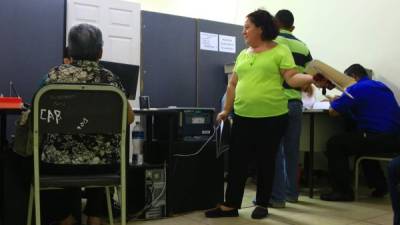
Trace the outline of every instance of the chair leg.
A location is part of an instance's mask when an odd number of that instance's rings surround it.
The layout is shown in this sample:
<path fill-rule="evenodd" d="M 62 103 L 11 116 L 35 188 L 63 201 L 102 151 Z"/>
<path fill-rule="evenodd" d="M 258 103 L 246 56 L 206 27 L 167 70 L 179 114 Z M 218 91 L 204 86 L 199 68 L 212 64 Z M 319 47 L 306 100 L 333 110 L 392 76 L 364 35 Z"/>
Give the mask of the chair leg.
<path fill-rule="evenodd" d="M 126 196 L 124 202 L 122 199 L 122 187 L 114 186 L 116 187 L 114 187 L 117 194 L 118 200 L 119 206 L 120 204 L 121 214 L 121 225 L 126 225 Z M 125 219 L 123 219 L 124 217 Z"/>
<path fill-rule="evenodd" d="M 116 186 L 114 186 L 114 190 L 117 195 L 119 205 L 121 202 L 121 197 L 122 199 L 121 194 L 121 189 Z"/>
<path fill-rule="evenodd" d="M 358 200 L 358 196 L 359 182 L 359 165 L 363 158 L 361 156 L 360 158 L 356 160 L 355 169 L 355 186 L 354 191 L 355 193 L 354 194 L 356 202 Z"/>
<path fill-rule="evenodd" d="M 31 225 L 32 221 L 32 215 L 33 207 L 34 195 L 33 191 L 33 187 L 31 184 L 30 191 L 29 200 L 28 204 L 27 221 L 27 225 Z"/>
<path fill-rule="evenodd" d="M 108 186 L 105 187 L 106 191 L 107 206 L 108 210 L 109 220 L 110 225 L 114 225 L 113 216 L 112 209 L 112 205 L 111 205 L 112 203 L 110 194 L 110 190 Z"/>
<path fill-rule="evenodd" d="M 120 202 L 121 206 L 121 225 L 125 225 L 127 224 L 126 209 L 126 185 L 123 184 L 125 183 L 122 183 L 121 188 L 121 204 Z"/>
<path fill-rule="evenodd" d="M 34 199 L 35 215 L 35 222 L 36 220 L 35 224 L 41 224 L 41 214 L 40 197 L 40 189 L 38 188 L 34 188 Z"/>

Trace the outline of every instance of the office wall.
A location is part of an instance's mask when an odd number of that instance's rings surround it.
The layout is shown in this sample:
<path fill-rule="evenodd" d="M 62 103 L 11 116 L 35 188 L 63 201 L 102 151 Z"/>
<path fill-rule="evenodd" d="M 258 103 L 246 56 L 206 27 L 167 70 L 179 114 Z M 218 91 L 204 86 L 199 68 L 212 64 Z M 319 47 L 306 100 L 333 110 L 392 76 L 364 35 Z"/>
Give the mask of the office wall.
<path fill-rule="evenodd" d="M 0 50 L 0 63 L 1 73 L 0 92 L 8 96 L 9 82 L 12 81 L 16 89 L 26 102 L 29 102 L 35 90 L 39 87 L 40 79 L 47 73 L 50 68 L 59 64 L 62 62 L 64 31 L 64 0 L 34 0 L 30 1 L 18 0 L 2 0 L 0 4 L 0 21 L 1 33 Z"/>
<path fill-rule="evenodd" d="M 170 106 L 187 107 L 196 107 L 196 20 L 192 18 L 175 16 L 152 12 L 142 11 L 142 54 L 143 94 L 150 96 L 151 107 L 166 107 Z"/>
<path fill-rule="evenodd" d="M 39 87 L 40 81 L 50 68 L 60 64 L 62 61 L 64 34 L 64 0 L 34 0 L 30 1 L 18 0 L 2 0 L 0 3 L 0 26 L 1 30 L 0 47 L 0 95 L 9 96 L 9 82 L 13 82 L 15 88 L 26 103 L 30 103 L 34 93 Z M 14 128 L 15 116 L 8 116 L 8 135 Z"/>
<path fill-rule="evenodd" d="M 221 106 L 221 99 L 226 90 L 226 84 L 227 76 L 224 72 L 224 64 L 232 63 L 240 52 L 245 46 L 244 40 L 241 37 L 241 33 L 242 27 L 238 25 L 234 25 L 225 23 L 199 19 L 197 22 L 197 86 L 197 107 L 211 107 L 219 111 Z M 202 49 L 200 46 L 201 33 L 203 33 L 223 35 L 229 38 L 234 38 L 234 49 L 229 49 L 232 51 L 211 51 L 207 49 Z M 221 48 L 222 42 L 220 41 L 218 46 Z"/>
<path fill-rule="evenodd" d="M 242 27 L 237 25 L 160 13 L 144 11 L 142 11 L 142 62 L 143 86 L 142 94 L 150 96 L 152 107 L 165 107 L 169 106 L 188 107 L 210 107 L 219 109 L 221 106 L 220 100 L 224 93 L 226 88 L 226 74 L 224 74 L 224 64 L 233 62 L 240 50 L 244 48 L 244 44 L 241 34 Z M 201 37 L 201 33 L 206 33 L 217 37 L 227 36 L 227 39 L 232 40 L 232 49 L 214 49 L 210 50 L 205 47 L 200 47 Z M 163 34 L 161 39 L 159 34 Z"/>
<path fill-rule="evenodd" d="M 398 43 L 400 36 L 400 31 L 397 27 L 400 20 L 400 15 L 397 11 L 400 7 L 400 1 L 394 0 L 373 0 L 369 1 L 359 0 L 348 1 L 344 0 L 329 1 L 325 0 L 309 0 L 305 1 L 285 0 L 220 0 L 216 1 L 210 0 L 197 1 L 193 0 L 170 0 L 166 1 L 152 0 L 129 0 L 136 2 L 140 2 L 143 10 L 159 12 L 236 24 L 242 25 L 245 16 L 255 8 L 263 7 L 273 13 L 282 8 L 290 9 L 295 15 L 296 36 L 308 44 L 314 57 L 322 60 L 342 71 L 351 63 L 358 62 L 373 70 L 377 79 L 386 82 L 395 93 L 398 100 L 400 100 L 400 78 L 397 74 L 400 70 L 400 64 L 397 59 L 397 54 L 400 50 Z"/>
<path fill-rule="evenodd" d="M 34 92 L 38 89 L 40 80 L 48 71 L 52 67 L 60 64 L 62 60 L 64 33 L 64 9 L 65 4 L 64 0 L 33 0 L 29 1 L 21 0 L 0 0 L 0 26 L 1 30 L 0 45 L 0 92 L 8 95 L 8 87 L 9 81 L 13 81 L 17 90 L 25 102 L 29 102 Z M 28 195 L 28 186 L 25 182 L 26 176 L 24 169 L 29 169 L 27 162 L 19 160 L 21 164 L 13 162 L 13 157 L 8 157 L 5 163 L 4 178 L 5 187 L 0 187 L 1 192 L 0 203 L 3 207 L 0 213 L 0 225 L 3 221 L 3 225 L 16 224 L 22 224 L 26 223 L 26 214 Z M 15 126 L 14 123 L 16 117 L 8 117 L 8 135 Z M 0 163 L 4 163 L 3 159 Z M 2 174 L 4 170 L 0 170 Z M 5 218 L 1 218 L 3 214 Z"/>

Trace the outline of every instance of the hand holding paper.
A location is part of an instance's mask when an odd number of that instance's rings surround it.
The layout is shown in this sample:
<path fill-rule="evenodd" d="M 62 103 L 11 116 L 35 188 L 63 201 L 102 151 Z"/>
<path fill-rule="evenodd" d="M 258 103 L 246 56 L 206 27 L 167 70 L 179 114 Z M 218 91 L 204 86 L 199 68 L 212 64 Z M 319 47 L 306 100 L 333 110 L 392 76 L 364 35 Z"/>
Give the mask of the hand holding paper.
<path fill-rule="evenodd" d="M 314 76 L 314 83 L 318 86 L 324 87 L 329 89 L 333 87 L 333 85 L 350 97 L 353 98 L 350 94 L 346 92 L 346 88 L 350 86 L 356 82 L 354 79 L 338 71 L 332 67 L 318 60 L 312 60 L 307 66 L 305 70 L 305 72 L 309 74 Z"/>

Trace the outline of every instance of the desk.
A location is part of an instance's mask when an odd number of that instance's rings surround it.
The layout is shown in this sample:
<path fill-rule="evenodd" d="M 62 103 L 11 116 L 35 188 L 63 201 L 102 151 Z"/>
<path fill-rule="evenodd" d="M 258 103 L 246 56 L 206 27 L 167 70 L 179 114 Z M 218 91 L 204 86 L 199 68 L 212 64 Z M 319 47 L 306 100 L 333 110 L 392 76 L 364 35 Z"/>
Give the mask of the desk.
<path fill-rule="evenodd" d="M 0 150 L 2 154 L 5 146 L 6 140 L 7 117 L 7 115 L 15 115 L 20 114 L 20 113 L 22 109 L 20 108 L 1 108 L 0 106 Z"/>
<path fill-rule="evenodd" d="M 0 224 L 3 224 L 4 215 L 4 166 L 6 141 L 7 137 L 6 133 L 7 127 L 7 115 L 15 115 L 20 113 L 21 112 L 21 108 L 1 108 L 0 106 Z"/>
<path fill-rule="evenodd" d="M 345 128 L 345 121 L 340 117 L 330 117 L 327 110 L 306 110 L 303 112 L 302 127 L 300 142 L 300 151 L 305 151 L 308 155 L 306 159 L 308 160 L 308 165 L 307 169 L 309 192 L 309 197 L 312 198 L 314 194 L 314 181 L 313 176 L 315 152 L 322 152 L 326 151 L 326 144 L 330 137 L 338 133 L 342 132 Z"/>
<path fill-rule="evenodd" d="M 314 127 L 315 121 L 315 114 L 320 113 L 324 113 L 324 111 L 322 110 L 307 110 L 302 113 L 307 114 L 310 116 L 309 129 L 309 144 L 308 161 L 309 165 L 308 166 L 308 172 L 307 170 L 308 176 L 309 196 L 311 198 L 313 198 L 314 192 L 314 181 L 313 177 L 314 163 L 314 131 L 315 125 Z"/>

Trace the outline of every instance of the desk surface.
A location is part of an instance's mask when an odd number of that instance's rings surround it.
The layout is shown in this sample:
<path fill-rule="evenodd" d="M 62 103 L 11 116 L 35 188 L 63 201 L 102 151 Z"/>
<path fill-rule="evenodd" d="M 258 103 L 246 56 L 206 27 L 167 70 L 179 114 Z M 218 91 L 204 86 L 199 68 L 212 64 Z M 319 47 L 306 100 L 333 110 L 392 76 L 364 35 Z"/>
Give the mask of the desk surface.
<path fill-rule="evenodd" d="M 140 113 L 163 113 L 163 112 L 167 113 L 171 112 L 175 112 L 178 110 L 175 108 L 152 108 L 144 109 L 136 108 L 131 109 L 135 112 Z"/>
<path fill-rule="evenodd" d="M 215 109 L 213 108 L 206 108 L 188 107 L 173 107 L 171 108 L 153 108 L 145 109 L 133 108 L 133 110 L 135 113 L 142 114 L 147 114 L 164 113 L 174 113 L 187 110 L 204 110 L 215 111 Z"/>

